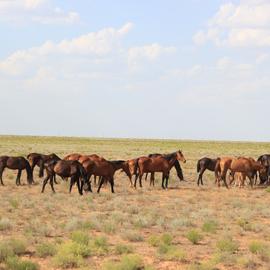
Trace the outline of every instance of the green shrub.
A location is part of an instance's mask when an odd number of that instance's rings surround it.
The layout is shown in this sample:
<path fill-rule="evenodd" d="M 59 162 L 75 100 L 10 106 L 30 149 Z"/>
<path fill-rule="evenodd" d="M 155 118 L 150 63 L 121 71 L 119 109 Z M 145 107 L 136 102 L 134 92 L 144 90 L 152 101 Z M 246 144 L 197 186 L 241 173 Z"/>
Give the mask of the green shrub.
<path fill-rule="evenodd" d="M 130 231 L 125 232 L 123 235 L 122 233 L 123 238 L 129 241 L 134 242 L 142 242 L 144 240 L 143 236 L 139 234 L 136 232 Z"/>
<path fill-rule="evenodd" d="M 253 227 L 252 229 L 252 225 L 251 222 L 250 224 L 248 220 L 244 219 L 239 219 L 237 222 L 240 227 L 245 231 L 252 231 Z"/>
<path fill-rule="evenodd" d="M 173 239 L 172 235 L 171 235 L 167 233 L 166 233 L 161 236 L 161 240 L 164 244 L 171 245 Z"/>
<path fill-rule="evenodd" d="M 9 257 L 14 255 L 14 253 L 10 246 L 9 247 L 6 243 L 2 242 L 1 244 L 0 242 L 0 263 L 3 262 Z"/>
<path fill-rule="evenodd" d="M 89 237 L 87 233 L 80 231 L 75 231 L 73 232 L 72 232 L 71 236 L 71 240 L 75 242 L 80 244 L 87 245 L 89 244 Z"/>
<path fill-rule="evenodd" d="M 148 243 L 152 246 L 156 247 L 160 245 L 160 237 L 156 235 L 151 235 L 147 240 Z"/>
<path fill-rule="evenodd" d="M 7 241 L 7 245 L 11 248 L 14 253 L 14 254 L 19 255 L 21 255 L 25 253 L 26 251 L 26 245 L 25 241 L 18 239 L 11 239 Z"/>
<path fill-rule="evenodd" d="M 91 255 L 91 251 L 89 247 L 85 245 L 70 241 L 69 241 L 60 245 L 58 249 L 56 254 L 53 259 L 54 263 L 57 267 L 65 268 L 78 267 L 82 265 L 83 265 L 83 257 L 86 257 Z"/>
<path fill-rule="evenodd" d="M 18 200 L 14 199 L 10 199 L 9 202 L 11 206 L 15 209 L 17 209 L 19 205 L 19 204 Z"/>
<path fill-rule="evenodd" d="M 122 244 L 118 244 L 115 246 L 115 250 L 116 254 L 120 254 L 119 255 L 131 253 L 133 252 L 133 250 L 132 246 Z"/>
<path fill-rule="evenodd" d="M 6 261 L 6 269 L 9 270 L 37 270 L 39 269 L 39 265 L 33 262 L 26 260 L 22 260 L 17 257 L 8 257 Z"/>
<path fill-rule="evenodd" d="M 231 238 L 226 238 L 219 240 L 217 243 L 217 247 L 219 251 L 224 252 L 233 253 L 237 251 L 238 249 L 238 244 L 235 240 L 234 242 Z"/>
<path fill-rule="evenodd" d="M 98 255 L 103 255 L 107 254 L 109 250 L 109 246 L 108 243 L 107 238 L 103 236 L 98 236 L 100 237 L 96 237 L 90 244 L 90 248 L 92 253 Z"/>
<path fill-rule="evenodd" d="M 194 244 L 198 244 L 203 238 L 203 237 L 199 232 L 195 230 L 192 230 L 188 232 L 186 236 L 188 240 Z"/>
<path fill-rule="evenodd" d="M 146 269 L 143 263 L 143 260 L 137 255 L 126 255 L 121 258 L 120 262 L 113 262 L 111 261 L 106 263 L 103 268 L 105 270 L 133 270 Z"/>
<path fill-rule="evenodd" d="M 10 220 L 7 218 L 1 218 L 0 221 L 0 231 L 3 231 L 8 230 L 12 228 L 12 224 Z"/>
<path fill-rule="evenodd" d="M 50 256 L 52 256 L 56 254 L 56 248 L 54 244 L 50 243 L 41 243 L 43 244 L 39 244 L 36 249 L 36 253 L 38 257 L 44 258 Z"/>
<path fill-rule="evenodd" d="M 270 187 L 268 187 L 264 190 L 267 192 L 270 192 Z"/>
<path fill-rule="evenodd" d="M 254 254 L 255 254 L 259 255 L 262 260 L 268 262 L 270 259 L 270 250 L 269 246 L 264 243 L 260 241 L 252 241 L 249 245 L 249 250 Z"/>
<path fill-rule="evenodd" d="M 202 229 L 204 232 L 209 233 L 216 233 L 218 227 L 218 223 L 217 222 L 213 220 L 208 220 L 210 221 L 207 221 L 203 224 Z"/>

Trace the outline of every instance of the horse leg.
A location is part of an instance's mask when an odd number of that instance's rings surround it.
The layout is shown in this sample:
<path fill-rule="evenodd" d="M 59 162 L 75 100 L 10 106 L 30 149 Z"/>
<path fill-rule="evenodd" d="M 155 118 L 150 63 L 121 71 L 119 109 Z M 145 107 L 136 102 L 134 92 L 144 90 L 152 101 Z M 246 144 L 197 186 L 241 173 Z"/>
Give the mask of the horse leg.
<path fill-rule="evenodd" d="M 155 181 L 154 177 L 154 173 L 152 171 L 150 179 L 150 187 L 152 185 L 154 188 L 154 179 Z"/>
<path fill-rule="evenodd" d="M 54 187 L 53 183 L 54 184 L 53 178 L 53 174 L 50 178 L 50 185 L 53 192 L 54 194 L 55 192 Z"/>
<path fill-rule="evenodd" d="M 16 185 L 21 185 L 20 180 L 22 170 L 20 169 L 19 168 L 18 173 L 16 179 Z"/>
<path fill-rule="evenodd" d="M 140 175 L 139 178 L 139 182 L 141 189 L 142 187 L 142 176 L 144 175 Z"/>
<path fill-rule="evenodd" d="M 82 195 L 83 195 L 83 190 L 82 192 L 83 184 L 84 183 L 80 184 L 80 177 L 76 177 L 76 182 L 79 194 Z"/>
<path fill-rule="evenodd" d="M 102 177 L 100 181 L 99 186 L 97 192 L 98 193 L 99 193 L 102 185 L 104 181 L 104 177 Z"/>
<path fill-rule="evenodd" d="M 0 182 L 3 187 L 4 185 L 2 177 L 4 169 L 1 165 L 0 170 Z"/>
<path fill-rule="evenodd" d="M 162 188 L 165 189 L 164 185 L 164 181 L 165 177 L 164 172 L 162 175 Z"/>
<path fill-rule="evenodd" d="M 55 184 L 59 184 L 58 183 L 56 180 L 56 174 L 53 175 L 53 180 Z"/>
<path fill-rule="evenodd" d="M 146 173 L 145 180 L 146 181 L 147 181 L 148 173 Z"/>
<path fill-rule="evenodd" d="M 169 178 L 169 174 L 170 173 L 166 174 L 166 179 L 165 177 L 166 181 L 166 186 L 165 184 L 167 190 L 168 188 L 168 182 Z"/>
<path fill-rule="evenodd" d="M 41 192 L 43 193 L 45 189 L 45 187 L 50 177 L 50 175 L 47 175 L 47 176 L 43 181 L 42 191 Z"/>
<path fill-rule="evenodd" d="M 74 185 L 75 181 L 75 177 L 73 176 L 72 175 L 70 182 L 69 194 L 70 193 L 71 193 L 73 185 Z"/>
<path fill-rule="evenodd" d="M 97 177 L 96 174 L 95 176 L 94 174 L 94 186 L 97 186 L 97 179 L 96 181 Z"/>
<path fill-rule="evenodd" d="M 114 179 L 112 176 L 110 179 L 111 188 L 111 192 L 114 193 Z"/>
<path fill-rule="evenodd" d="M 203 181 L 202 177 L 204 172 L 206 169 L 207 168 L 202 168 L 199 173 L 198 179 L 197 182 L 198 187 L 199 186 L 201 182 L 201 185 L 203 185 Z"/>

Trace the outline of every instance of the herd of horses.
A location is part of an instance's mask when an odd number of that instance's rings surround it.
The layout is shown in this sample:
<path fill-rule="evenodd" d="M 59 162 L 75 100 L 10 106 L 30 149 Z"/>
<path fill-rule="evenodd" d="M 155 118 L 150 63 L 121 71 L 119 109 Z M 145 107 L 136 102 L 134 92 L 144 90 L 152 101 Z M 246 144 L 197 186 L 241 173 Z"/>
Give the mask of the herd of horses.
<path fill-rule="evenodd" d="M 46 185 L 49 183 L 53 192 L 55 192 L 54 185 L 58 183 L 56 180 L 57 175 L 66 181 L 70 178 L 69 190 L 71 193 L 73 185 L 77 185 L 78 191 L 80 195 L 87 191 L 92 192 L 92 184 L 91 177 L 94 176 L 94 186 L 98 185 L 97 193 L 99 193 L 101 188 L 104 183 L 110 183 L 112 193 L 114 193 L 114 176 L 116 171 L 121 170 L 126 174 L 130 182 L 130 186 L 136 188 L 138 180 L 141 188 L 142 186 L 142 178 L 145 173 L 145 181 L 148 174 L 151 174 L 150 181 L 150 186 L 155 184 L 155 173 L 162 173 L 162 188 L 167 190 L 170 171 L 174 166 L 180 181 L 184 180 L 183 172 L 180 165 L 180 161 L 185 164 L 186 160 L 181 150 L 177 151 L 169 154 L 152 154 L 128 160 L 116 160 L 110 161 L 96 154 L 86 155 L 75 153 L 67 155 L 62 159 L 54 153 L 48 155 L 37 153 L 31 153 L 25 158 L 21 156 L 20 157 L 0 156 L 0 184 L 4 185 L 2 177 L 4 169 L 7 168 L 18 171 L 16 179 L 16 185 L 22 185 L 20 180 L 22 171 L 26 169 L 27 177 L 27 181 L 29 185 L 34 184 L 33 173 L 35 166 L 39 167 L 39 177 L 44 177 L 44 170 L 46 175 L 43 181 L 41 192 L 44 192 Z M 270 155 L 261 155 L 256 162 L 253 158 L 239 157 L 221 157 L 214 159 L 205 157 L 197 161 L 198 185 L 203 184 L 203 175 L 206 170 L 214 171 L 216 182 L 219 187 L 222 180 L 228 189 L 227 176 L 227 172 L 230 171 L 229 180 L 230 185 L 234 182 L 238 182 L 240 187 L 244 186 L 247 177 L 251 186 L 256 184 L 258 174 L 260 180 L 260 184 L 268 184 L 270 172 Z M 133 175 L 136 178 L 132 180 Z"/>

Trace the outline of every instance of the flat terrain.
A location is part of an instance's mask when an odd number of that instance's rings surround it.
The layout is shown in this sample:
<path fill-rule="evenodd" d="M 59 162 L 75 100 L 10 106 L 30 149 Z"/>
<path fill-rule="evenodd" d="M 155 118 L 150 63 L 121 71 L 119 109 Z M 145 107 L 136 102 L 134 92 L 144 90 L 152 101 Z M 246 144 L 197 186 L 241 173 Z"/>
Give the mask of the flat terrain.
<path fill-rule="evenodd" d="M 252 190 L 248 187 L 241 189 L 233 187 L 228 190 L 223 187 L 219 188 L 215 186 L 213 173 L 208 172 L 204 174 L 205 185 L 201 188 L 196 186 L 196 161 L 203 156 L 242 155 L 256 158 L 262 154 L 270 152 L 270 143 L 245 143 L 177 141 L 159 140 L 116 140 L 102 139 L 1 136 L 0 141 L 0 155 L 26 155 L 31 152 L 49 153 L 54 152 L 61 157 L 73 152 L 92 154 L 97 153 L 110 160 L 127 159 L 153 153 L 169 153 L 181 148 L 187 160 L 187 164 L 181 164 L 186 182 L 179 182 L 173 167 L 169 183 L 169 189 L 164 191 L 160 186 L 160 175 L 156 175 L 156 186 L 149 188 L 149 181 L 143 181 L 143 188 L 131 189 L 127 177 L 118 171 L 115 178 L 115 194 L 111 194 L 109 186 L 101 188 L 101 194 L 96 194 L 96 186 L 94 193 L 79 196 L 75 188 L 71 194 L 68 193 L 68 184 L 58 178 L 59 184 L 55 186 L 57 194 L 53 194 L 47 185 L 44 195 L 40 193 L 41 183 L 36 170 L 34 178 L 37 184 L 30 187 L 26 185 L 26 173 L 21 174 L 23 186 L 15 186 L 16 171 L 5 170 L 3 179 L 6 186 L 0 187 L 0 269 L 60 269 L 64 268 L 91 269 L 120 269 L 124 270 L 135 269 L 270 269 L 270 194 L 268 189 L 256 187 Z M 22 261 L 32 261 L 31 268 L 23 267 Z"/>

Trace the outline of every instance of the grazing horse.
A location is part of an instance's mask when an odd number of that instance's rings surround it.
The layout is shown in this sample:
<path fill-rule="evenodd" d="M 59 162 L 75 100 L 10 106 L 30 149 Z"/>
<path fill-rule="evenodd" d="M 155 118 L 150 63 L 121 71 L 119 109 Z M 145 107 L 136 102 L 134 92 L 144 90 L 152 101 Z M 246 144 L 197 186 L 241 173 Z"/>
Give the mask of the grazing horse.
<path fill-rule="evenodd" d="M 138 171 L 137 172 L 138 168 L 138 158 L 134 158 L 136 159 L 131 159 L 126 161 L 126 163 L 128 167 L 128 174 L 127 174 L 129 178 L 130 182 L 130 187 L 133 187 L 132 177 L 134 174 L 136 178 L 137 177 Z"/>
<path fill-rule="evenodd" d="M 173 165 L 175 167 L 177 174 L 178 177 L 180 181 L 184 181 L 184 179 L 182 169 L 178 160 L 177 159 Z M 164 154 L 154 153 L 156 154 L 149 154 L 148 157 L 155 157 L 164 156 Z M 150 184 L 151 186 L 151 181 L 152 183 L 154 187 L 154 173 L 151 173 L 151 179 Z M 148 173 L 146 173 L 145 180 L 147 180 Z"/>
<path fill-rule="evenodd" d="M 58 161 L 50 161 L 46 163 L 45 164 L 45 168 L 47 172 L 47 176 L 44 180 L 43 183 L 42 192 L 43 194 L 46 185 L 49 180 L 53 192 L 55 192 L 53 184 L 53 176 L 56 174 L 62 177 L 62 178 L 66 178 L 71 177 L 69 191 L 70 193 L 75 182 L 77 185 L 79 194 L 81 195 L 83 194 L 82 190 L 83 184 L 83 182 L 87 180 L 86 176 L 87 176 L 85 171 L 82 165 L 77 161 L 64 160 L 60 160 Z"/>
<path fill-rule="evenodd" d="M 220 186 L 220 180 L 224 181 L 226 187 L 228 188 L 228 186 L 226 180 L 227 171 L 230 170 L 232 174 L 232 178 L 233 178 L 235 173 L 238 172 L 244 173 L 249 179 L 250 181 L 251 187 L 253 187 L 253 182 L 254 172 L 255 170 L 260 172 L 261 174 L 265 174 L 266 171 L 264 166 L 262 165 L 258 162 L 254 161 L 251 159 L 242 157 L 236 158 L 228 157 L 224 157 L 226 158 L 219 158 L 218 161 L 218 165 L 216 166 L 216 170 L 218 166 L 220 170 L 220 177 L 218 177 L 218 186 Z"/>
<path fill-rule="evenodd" d="M 34 168 L 36 165 L 40 168 L 39 172 L 39 176 L 40 178 L 44 176 L 44 163 L 54 160 L 55 161 L 61 160 L 59 159 L 61 158 L 54 153 L 48 155 L 37 153 L 29 153 L 31 154 L 27 155 L 27 158 L 31 167 L 32 174 L 33 172 Z M 54 182 L 56 183 L 56 181 L 54 178 Z"/>
<path fill-rule="evenodd" d="M 170 154 L 154 157 L 140 157 L 138 161 L 138 165 L 139 173 L 137 177 L 136 176 L 134 186 L 136 189 L 136 182 L 139 177 L 140 187 L 142 187 L 142 177 L 144 173 L 149 173 L 162 172 L 162 188 L 164 189 L 168 187 L 169 172 L 174 165 L 176 160 L 183 161 L 185 164 L 186 160 L 180 149 L 177 151 Z M 151 174 L 151 182 L 153 183 L 154 179 L 152 178 L 153 174 Z"/>
<path fill-rule="evenodd" d="M 1 185 L 4 185 L 2 178 L 2 176 L 3 172 L 6 167 L 13 170 L 18 170 L 18 173 L 16 179 L 16 185 L 21 185 L 20 179 L 22 171 L 22 170 L 26 170 L 27 174 L 27 180 L 28 184 L 33 184 L 33 177 L 32 173 L 31 168 L 28 161 L 23 157 L 17 157 L 1 156 L 0 159 L 0 181 Z"/>
<path fill-rule="evenodd" d="M 129 171 L 128 168 L 126 161 L 120 160 L 113 161 L 101 160 L 94 160 L 88 159 L 82 164 L 87 174 L 87 181 L 85 182 L 88 188 L 88 190 L 91 190 L 91 184 L 90 179 L 92 175 L 100 176 L 101 178 L 97 192 L 99 193 L 103 183 L 106 181 L 110 182 L 111 188 L 111 192 L 114 193 L 114 175 L 117 170 L 121 169 L 125 171 L 128 176 Z"/>
<path fill-rule="evenodd" d="M 200 182 L 202 186 L 203 184 L 203 175 L 205 171 L 205 170 L 209 169 L 208 170 L 215 172 L 215 170 L 217 163 L 217 159 L 213 159 L 206 157 L 202 157 L 204 158 L 199 159 L 197 163 L 197 173 L 199 173 L 199 174 L 197 182 L 198 187 L 200 184 Z M 216 181 L 217 183 L 217 178 Z"/>
<path fill-rule="evenodd" d="M 267 183 L 265 184 L 269 184 L 270 168 L 270 154 L 263 154 L 265 155 L 261 155 L 257 160 L 259 162 L 266 168 L 267 172 L 267 176 L 265 178 L 263 175 L 259 174 L 260 182 L 261 185 Z"/>

